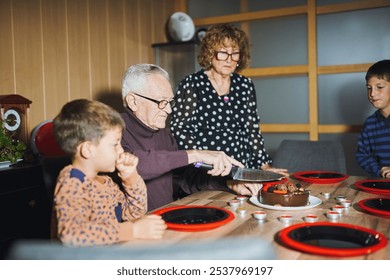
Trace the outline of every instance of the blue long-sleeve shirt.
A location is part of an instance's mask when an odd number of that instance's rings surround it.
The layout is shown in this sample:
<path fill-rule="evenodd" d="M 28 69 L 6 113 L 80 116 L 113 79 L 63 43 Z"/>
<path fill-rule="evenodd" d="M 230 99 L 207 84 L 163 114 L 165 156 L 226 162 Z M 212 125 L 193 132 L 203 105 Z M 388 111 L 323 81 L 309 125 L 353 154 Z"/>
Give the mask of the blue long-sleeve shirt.
<path fill-rule="evenodd" d="M 355 156 L 358 163 L 361 167 L 363 169 L 372 176 L 381 177 L 380 169 L 385 166 L 390 166 L 390 117 L 386 118 L 378 110 L 367 118 L 358 139 L 358 144 L 357 151 Z"/>

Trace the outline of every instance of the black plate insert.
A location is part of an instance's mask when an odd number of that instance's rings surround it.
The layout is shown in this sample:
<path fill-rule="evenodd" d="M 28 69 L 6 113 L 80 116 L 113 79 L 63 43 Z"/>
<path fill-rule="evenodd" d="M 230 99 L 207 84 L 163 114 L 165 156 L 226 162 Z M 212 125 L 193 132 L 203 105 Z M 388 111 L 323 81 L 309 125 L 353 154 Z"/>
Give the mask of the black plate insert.
<path fill-rule="evenodd" d="M 303 227 L 293 230 L 289 233 L 289 237 L 294 240 L 300 242 L 313 246 L 333 248 L 347 249 L 352 248 L 359 248 L 372 246 L 377 244 L 380 242 L 373 235 L 367 232 L 362 231 L 351 228 L 340 227 L 330 226 L 314 226 L 312 227 Z"/>
<path fill-rule="evenodd" d="M 302 177 L 309 178 L 327 179 L 336 178 L 342 178 L 346 175 L 343 174 L 335 173 L 310 173 L 306 174 L 301 174 Z"/>
<path fill-rule="evenodd" d="M 167 222 L 177 224 L 204 224 L 221 221 L 227 218 L 229 214 L 224 211 L 218 209 L 210 208 L 185 208 L 181 209 L 177 209 L 166 212 L 161 215 L 163 219 Z"/>
<path fill-rule="evenodd" d="M 376 209 L 384 211 L 388 211 L 390 215 L 390 199 L 382 199 L 378 198 L 380 199 L 370 199 L 364 202 L 364 204 L 368 207 L 373 208 L 371 209 Z"/>
<path fill-rule="evenodd" d="M 369 188 L 383 190 L 389 190 L 390 192 L 390 182 L 385 181 L 385 182 L 376 181 L 374 182 L 362 182 L 360 185 L 364 187 Z"/>

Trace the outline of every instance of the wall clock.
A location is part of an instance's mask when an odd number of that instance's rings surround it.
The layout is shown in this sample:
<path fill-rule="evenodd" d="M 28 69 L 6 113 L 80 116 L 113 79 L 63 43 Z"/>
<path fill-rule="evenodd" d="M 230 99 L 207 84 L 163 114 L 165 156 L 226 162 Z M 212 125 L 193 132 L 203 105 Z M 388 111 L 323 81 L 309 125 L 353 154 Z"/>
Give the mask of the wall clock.
<path fill-rule="evenodd" d="M 22 96 L 15 94 L 10 94 L 8 95 L 0 95 L 0 115 L 3 122 L 3 126 L 7 132 L 13 139 L 22 141 L 24 144 L 28 145 L 29 141 L 29 108 L 32 101 Z"/>

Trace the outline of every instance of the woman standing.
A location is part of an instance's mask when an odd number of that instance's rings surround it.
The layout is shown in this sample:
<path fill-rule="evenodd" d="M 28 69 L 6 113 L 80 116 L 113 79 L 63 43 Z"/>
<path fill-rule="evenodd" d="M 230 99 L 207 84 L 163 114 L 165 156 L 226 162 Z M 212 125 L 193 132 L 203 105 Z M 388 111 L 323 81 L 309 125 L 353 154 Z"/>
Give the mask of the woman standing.
<path fill-rule="evenodd" d="M 209 28 L 201 42 L 200 51 L 198 58 L 198 62 L 203 69 L 184 78 L 179 85 L 175 97 L 176 105 L 173 109 L 171 121 L 171 129 L 180 149 L 219 150 L 224 152 L 242 163 L 248 168 L 258 168 L 283 174 L 288 176 L 287 170 L 271 168 L 272 160 L 264 148 L 264 140 L 259 129 L 260 118 L 257 113 L 256 92 L 252 80 L 237 73 L 248 66 L 250 61 L 249 40 L 245 32 L 230 24 L 217 24 Z"/>

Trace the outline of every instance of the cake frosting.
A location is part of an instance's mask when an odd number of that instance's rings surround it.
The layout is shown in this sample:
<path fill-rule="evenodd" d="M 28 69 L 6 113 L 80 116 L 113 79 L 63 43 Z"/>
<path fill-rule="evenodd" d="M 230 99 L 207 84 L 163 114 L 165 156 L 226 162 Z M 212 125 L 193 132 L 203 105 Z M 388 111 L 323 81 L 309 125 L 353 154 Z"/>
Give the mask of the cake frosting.
<path fill-rule="evenodd" d="M 284 183 L 272 184 L 267 184 L 263 186 L 263 187 L 259 193 L 259 201 L 263 204 L 271 205 L 276 206 L 305 206 L 308 204 L 309 196 L 309 191 L 303 189 L 299 184 L 295 184 L 291 182 Z"/>

